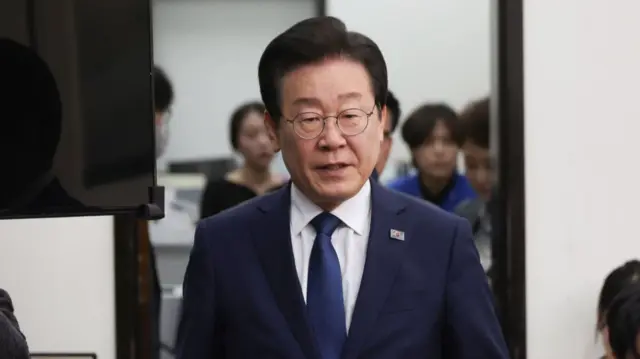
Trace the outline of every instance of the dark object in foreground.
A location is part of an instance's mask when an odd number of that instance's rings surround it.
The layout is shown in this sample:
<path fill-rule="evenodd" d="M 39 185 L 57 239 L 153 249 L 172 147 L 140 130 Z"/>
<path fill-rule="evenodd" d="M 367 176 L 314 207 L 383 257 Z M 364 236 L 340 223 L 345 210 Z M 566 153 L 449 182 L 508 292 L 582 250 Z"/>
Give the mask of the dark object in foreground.
<path fill-rule="evenodd" d="M 25 337 L 20 330 L 18 323 L 13 313 L 13 307 L 11 299 L 8 293 L 0 288 L 0 358 L 7 359 L 29 359 L 29 352 Z"/>

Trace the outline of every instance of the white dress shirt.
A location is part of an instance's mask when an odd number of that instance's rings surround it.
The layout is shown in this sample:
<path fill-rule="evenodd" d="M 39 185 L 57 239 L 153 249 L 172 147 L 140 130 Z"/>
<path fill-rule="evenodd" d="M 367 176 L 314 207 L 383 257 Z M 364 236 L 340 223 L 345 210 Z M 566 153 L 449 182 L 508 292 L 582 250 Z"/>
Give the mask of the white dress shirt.
<path fill-rule="evenodd" d="M 368 180 L 355 196 L 344 202 L 334 210 L 330 212 L 343 222 L 332 235 L 332 243 L 337 254 L 341 269 L 347 331 L 349 329 L 364 269 L 371 222 L 371 187 Z M 291 219 L 290 226 L 294 259 L 303 295 L 306 302 L 309 263 L 312 247 L 315 240 L 316 233 L 310 221 L 323 211 L 306 197 L 296 186 L 291 185 Z"/>

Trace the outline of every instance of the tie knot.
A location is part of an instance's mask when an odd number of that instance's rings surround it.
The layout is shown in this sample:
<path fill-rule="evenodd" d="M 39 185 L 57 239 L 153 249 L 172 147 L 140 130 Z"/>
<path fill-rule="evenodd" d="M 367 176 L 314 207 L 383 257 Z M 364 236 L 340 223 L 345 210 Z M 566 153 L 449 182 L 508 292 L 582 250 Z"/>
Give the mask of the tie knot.
<path fill-rule="evenodd" d="M 323 212 L 315 217 L 311 222 L 312 225 L 316 231 L 317 234 L 323 234 L 330 237 L 337 228 L 341 222 L 339 218 L 328 212 Z"/>

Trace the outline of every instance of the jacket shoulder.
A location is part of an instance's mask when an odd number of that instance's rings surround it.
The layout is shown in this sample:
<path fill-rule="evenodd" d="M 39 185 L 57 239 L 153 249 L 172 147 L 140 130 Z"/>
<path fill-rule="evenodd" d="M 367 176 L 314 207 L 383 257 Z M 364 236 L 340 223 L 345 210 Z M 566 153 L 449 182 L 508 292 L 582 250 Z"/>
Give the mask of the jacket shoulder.
<path fill-rule="evenodd" d="M 445 225 L 447 224 L 454 225 L 459 222 L 462 218 L 455 214 L 450 213 L 431 203 L 423 199 L 401 192 L 396 191 L 392 189 L 385 189 L 390 192 L 389 195 L 395 197 L 398 201 L 404 205 L 406 215 L 416 218 L 419 223 L 424 222 L 426 223 L 435 221 Z"/>
<path fill-rule="evenodd" d="M 396 190 L 401 190 L 412 184 L 416 182 L 417 176 L 418 175 L 408 175 L 410 176 L 401 177 L 396 179 L 392 181 L 387 184 L 387 187 Z"/>

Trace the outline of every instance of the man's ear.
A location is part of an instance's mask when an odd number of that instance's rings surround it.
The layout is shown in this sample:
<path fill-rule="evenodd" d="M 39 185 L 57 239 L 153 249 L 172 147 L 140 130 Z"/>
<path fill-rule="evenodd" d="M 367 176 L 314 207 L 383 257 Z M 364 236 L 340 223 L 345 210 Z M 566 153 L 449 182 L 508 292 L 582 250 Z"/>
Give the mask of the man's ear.
<path fill-rule="evenodd" d="M 278 133 L 278 125 L 266 110 L 264 113 L 264 123 L 270 140 L 274 148 L 274 152 L 280 152 L 280 147 Z"/>
<path fill-rule="evenodd" d="M 380 141 L 382 142 L 384 139 L 384 133 L 386 126 L 387 121 L 389 121 L 388 114 L 387 106 L 385 105 L 381 108 L 380 114 L 380 118 L 379 131 Z"/>

